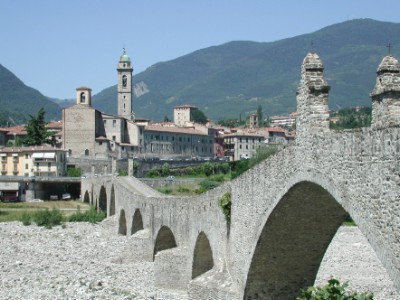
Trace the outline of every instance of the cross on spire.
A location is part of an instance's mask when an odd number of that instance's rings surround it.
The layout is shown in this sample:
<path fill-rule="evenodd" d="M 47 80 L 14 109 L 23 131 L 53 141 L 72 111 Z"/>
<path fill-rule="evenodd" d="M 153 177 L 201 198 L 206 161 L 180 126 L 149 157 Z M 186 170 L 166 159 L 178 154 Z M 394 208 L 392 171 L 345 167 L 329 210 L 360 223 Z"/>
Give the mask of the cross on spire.
<path fill-rule="evenodd" d="M 311 52 L 314 52 L 314 43 L 312 39 L 310 43 L 311 47 Z"/>
<path fill-rule="evenodd" d="M 386 47 L 387 47 L 389 52 L 389 56 L 391 56 L 391 48 L 393 47 L 390 42 L 389 43 Z"/>

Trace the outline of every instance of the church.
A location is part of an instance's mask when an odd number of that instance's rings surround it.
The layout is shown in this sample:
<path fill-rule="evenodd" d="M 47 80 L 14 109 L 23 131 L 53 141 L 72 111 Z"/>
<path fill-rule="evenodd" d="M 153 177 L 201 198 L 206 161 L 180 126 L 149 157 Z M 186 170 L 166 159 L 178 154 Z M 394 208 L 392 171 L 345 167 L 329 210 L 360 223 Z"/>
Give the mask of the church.
<path fill-rule="evenodd" d="M 102 112 L 92 107 L 92 100 L 91 89 L 87 87 L 80 87 L 76 89 L 76 104 L 63 109 L 62 114 L 63 129 L 62 134 L 62 144 L 67 153 L 69 161 L 81 167 L 85 164 L 92 165 L 95 161 L 105 166 L 109 166 L 109 162 L 113 159 L 117 160 L 132 157 L 163 157 L 168 156 L 179 157 L 215 157 L 214 129 L 190 122 L 190 110 L 197 109 L 192 106 L 179 106 L 175 108 L 174 123 L 160 123 L 152 124 L 147 120 L 135 119 L 132 108 L 133 92 L 132 76 L 133 70 L 131 60 L 124 50 L 120 57 L 117 68 L 118 84 L 116 97 L 117 101 L 117 115 L 113 115 Z"/>

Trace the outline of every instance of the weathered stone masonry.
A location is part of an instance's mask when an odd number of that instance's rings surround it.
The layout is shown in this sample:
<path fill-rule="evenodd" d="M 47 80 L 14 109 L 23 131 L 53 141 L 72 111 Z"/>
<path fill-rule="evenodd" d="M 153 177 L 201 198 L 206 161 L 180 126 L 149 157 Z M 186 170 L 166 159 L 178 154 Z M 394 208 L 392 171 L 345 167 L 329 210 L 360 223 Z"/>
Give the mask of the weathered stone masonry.
<path fill-rule="evenodd" d="M 288 147 L 231 182 L 223 186 L 198 197 L 171 197 L 158 194 L 133 178 L 88 178 L 82 182 L 82 191 L 87 191 L 92 203 L 99 203 L 101 186 L 105 187 L 109 214 L 114 206 L 117 217 L 117 232 L 125 226 L 130 245 L 121 261 L 154 260 L 157 287 L 187 290 L 190 299 L 293 299 L 300 288 L 313 284 L 323 255 L 337 229 L 348 214 L 353 218 L 362 232 L 368 239 L 396 286 L 400 289 L 400 154 L 399 65 L 396 59 L 390 56 L 385 57 L 378 68 L 377 84 L 372 93 L 373 119 L 371 128 L 367 128 L 337 132 L 329 130 L 327 107 L 329 87 L 323 77 L 323 64 L 316 53 L 309 53 L 303 61 L 301 79 L 297 95 L 298 111 L 296 144 Z M 218 205 L 218 201 L 225 192 L 231 192 L 232 206 L 231 223 L 229 227 Z M 138 227 L 137 215 L 141 216 L 143 230 L 131 230 Z"/>

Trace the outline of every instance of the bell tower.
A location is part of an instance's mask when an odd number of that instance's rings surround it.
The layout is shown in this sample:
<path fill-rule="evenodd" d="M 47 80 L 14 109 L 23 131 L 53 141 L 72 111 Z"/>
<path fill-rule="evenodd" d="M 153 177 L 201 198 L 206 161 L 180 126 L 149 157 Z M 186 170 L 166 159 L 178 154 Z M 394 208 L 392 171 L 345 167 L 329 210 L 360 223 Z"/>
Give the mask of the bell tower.
<path fill-rule="evenodd" d="M 118 88 L 117 86 L 118 94 L 118 115 L 127 119 L 132 119 L 133 115 L 132 106 L 132 78 L 133 68 L 131 64 L 131 61 L 124 48 L 123 53 L 120 58 L 117 69 L 118 75 Z"/>

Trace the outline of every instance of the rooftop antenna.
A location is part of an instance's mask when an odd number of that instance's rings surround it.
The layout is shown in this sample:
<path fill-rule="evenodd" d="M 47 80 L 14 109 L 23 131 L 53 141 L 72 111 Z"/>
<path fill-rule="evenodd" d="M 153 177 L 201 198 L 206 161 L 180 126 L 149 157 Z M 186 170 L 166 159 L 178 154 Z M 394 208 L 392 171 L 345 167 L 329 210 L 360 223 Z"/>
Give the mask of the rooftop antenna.
<path fill-rule="evenodd" d="M 314 49 L 314 43 L 312 39 L 310 43 L 311 48 L 311 52 L 314 53 L 315 52 Z"/>

